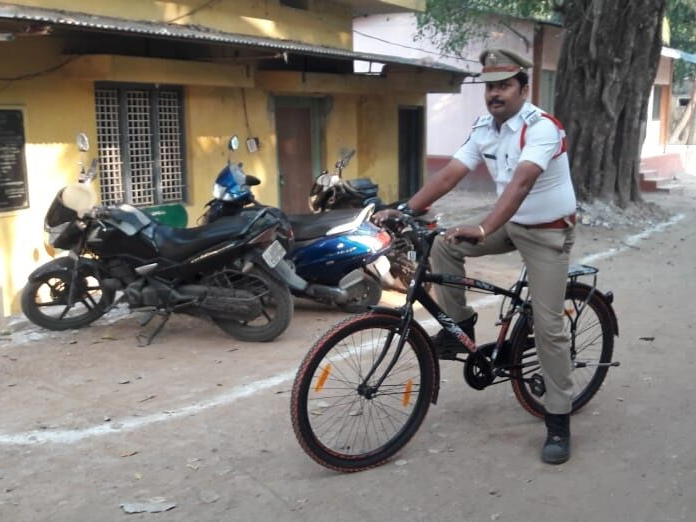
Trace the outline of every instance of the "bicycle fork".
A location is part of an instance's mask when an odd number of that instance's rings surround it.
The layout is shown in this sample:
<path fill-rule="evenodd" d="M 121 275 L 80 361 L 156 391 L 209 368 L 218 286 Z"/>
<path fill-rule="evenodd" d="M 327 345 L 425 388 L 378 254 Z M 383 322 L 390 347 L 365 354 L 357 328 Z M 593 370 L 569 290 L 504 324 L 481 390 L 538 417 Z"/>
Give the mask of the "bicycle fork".
<path fill-rule="evenodd" d="M 402 322 L 400 331 L 391 331 L 389 332 L 379 355 L 366 375 L 358 387 L 358 394 L 368 400 L 374 398 L 383 382 L 395 366 L 400 357 L 411 327 L 411 323 L 413 319 L 413 313 L 412 309 L 408 309 Z M 368 383 L 375 373 L 386 357 L 396 333 L 399 333 L 400 337 L 390 361 L 385 369 L 374 385 L 370 386 Z"/>

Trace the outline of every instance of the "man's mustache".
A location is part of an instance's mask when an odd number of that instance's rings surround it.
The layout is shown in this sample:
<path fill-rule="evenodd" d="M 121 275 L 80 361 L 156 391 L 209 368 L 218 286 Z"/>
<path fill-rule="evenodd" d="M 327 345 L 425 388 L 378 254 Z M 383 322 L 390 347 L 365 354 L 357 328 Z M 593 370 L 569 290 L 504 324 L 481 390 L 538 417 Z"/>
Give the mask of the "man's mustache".
<path fill-rule="evenodd" d="M 503 100 L 502 100 L 498 98 L 492 98 L 494 99 L 489 100 L 488 105 L 498 104 L 502 104 L 504 103 Z"/>

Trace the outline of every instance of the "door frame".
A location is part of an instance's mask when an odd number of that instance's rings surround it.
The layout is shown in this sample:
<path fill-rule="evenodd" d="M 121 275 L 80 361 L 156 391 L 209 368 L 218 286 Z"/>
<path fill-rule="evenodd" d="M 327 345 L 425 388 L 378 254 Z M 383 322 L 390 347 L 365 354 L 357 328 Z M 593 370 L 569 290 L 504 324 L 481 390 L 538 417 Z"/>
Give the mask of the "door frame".
<path fill-rule="evenodd" d="M 305 96 L 291 96 L 273 95 L 274 132 L 277 138 L 277 123 L 275 120 L 277 107 L 304 108 L 309 108 L 311 116 L 311 137 L 312 175 L 315 180 L 321 173 L 323 164 L 323 149 L 324 123 L 323 112 L 324 100 L 320 98 Z M 281 183 L 280 176 L 277 176 L 278 204 L 281 205 L 281 192 L 282 188 Z M 280 156 L 278 147 L 276 145 L 276 159 L 277 171 L 280 172 Z"/>
<path fill-rule="evenodd" d="M 425 181 L 426 136 L 425 138 L 426 126 L 426 114 L 425 107 L 421 105 L 398 105 L 397 120 L 397 152 L 398 162 L 397 169 L 398 177 L 397 182 L 398 198 L 402 199 L 401 188 L 401 136 L 402 124 L 401 119 L 402 111 L 418 114 L 418 127 L 417 131 L 418 135 L 418 163 L 416 179 L 409 180 L 409 184 L 415 183 L 413 194 L 422 186 Z"/>

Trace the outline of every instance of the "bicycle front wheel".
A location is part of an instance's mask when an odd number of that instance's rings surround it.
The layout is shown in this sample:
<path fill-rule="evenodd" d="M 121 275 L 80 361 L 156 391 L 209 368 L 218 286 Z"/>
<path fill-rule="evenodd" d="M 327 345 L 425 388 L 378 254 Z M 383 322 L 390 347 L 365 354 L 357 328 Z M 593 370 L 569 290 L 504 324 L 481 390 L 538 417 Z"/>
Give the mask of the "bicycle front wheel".
<path fill-rule="evenodd" d="M 393 360 L 400 337 L 397 332 L 401 322 L 399 317 L 372 312 L 349 318 L 332 329 L 314 344 L 300 366 L 292 389 L 291 412 L 293 427 L 298 440 L 307 454 L 321 465 L 337 471 L 354 472 L 378 466 L 398 452 L 414 435 L 425 417 L 435 389 L 435 361 L 427 342 L 417 330 L 412 328 L 392 368 L 387 373 L 381 385 L 375 386 Z M 363 382 L 373 368 L 374 372 L 367 382 Z M 385 349 L 384 358 L 379 359 Z"/>
<path fill-rule="evenodd" d="M 567 285 L 564 309 L 566 321 L 566 333 L 570 339 L 573 389 L 572 413 L 576 413 L 591 400 L 600 388 L 607 374 L 608 367 L 603 365 L 611 362 L 614 344 L 614 330 L 609 311 L 604 302 L 596 293 L 592 292 L 592 287 L 578 283 L 572 283 Z M 522 316 L 514 331 L 511 339 L 512 371 L 513 378 L 511 384 L 516 397 L 522 406 L 534 416 L 543 417 L 545 413 L 543 401 L 544 387 L 539 385 L 543 376 L 537 354 L 532 321 Z"/>

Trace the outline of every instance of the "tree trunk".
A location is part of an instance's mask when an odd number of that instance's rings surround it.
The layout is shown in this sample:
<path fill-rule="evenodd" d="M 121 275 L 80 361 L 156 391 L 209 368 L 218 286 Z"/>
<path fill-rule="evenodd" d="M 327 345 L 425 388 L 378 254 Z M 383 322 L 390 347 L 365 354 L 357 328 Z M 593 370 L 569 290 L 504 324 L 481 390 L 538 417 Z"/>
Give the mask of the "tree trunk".
<path fill-rule="evenodd" d="M 598 198 L 612 201 L 624 208 L 629 201 L 639 200 L 638 175 L 642 140 L 641 129 L 646 123 L 649 96 L 657 71 L 662 43 L 662 21 L 666 0 L 565 0 L 565 21 L 566 33 L 558 67 L 555 107 L 558 117 L 565 125 L 568 136 L 568 150 L 573 181 L 578 197 L 583 200 Z"/>

